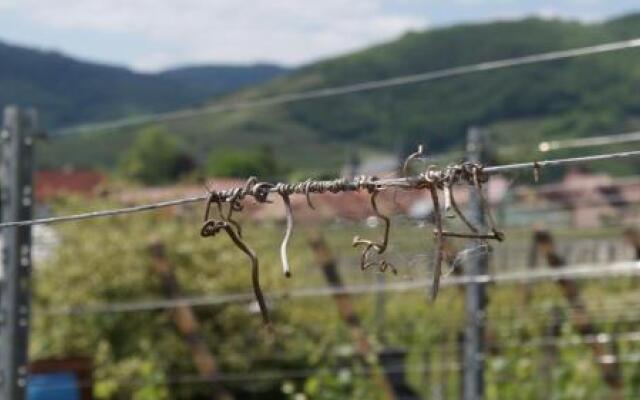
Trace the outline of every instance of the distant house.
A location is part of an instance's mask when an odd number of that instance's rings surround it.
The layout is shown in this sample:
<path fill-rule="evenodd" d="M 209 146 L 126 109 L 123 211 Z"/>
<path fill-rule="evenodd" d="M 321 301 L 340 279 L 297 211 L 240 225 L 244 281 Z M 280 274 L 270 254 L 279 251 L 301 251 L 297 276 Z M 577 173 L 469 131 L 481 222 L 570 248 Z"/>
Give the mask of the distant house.
<path fill-rule="evenodd" d="M 57 169 L 55 170 L 41 170 L 36 172 L 34 178 L 36 202 L 41 204 L 57 197 L 68 195 L 76 195 L 88 197 L 97 195 L 100 187 L 106 180 L 106 176 L 100 172 L 91 170 Z"/>
<path fill-rule="evenodd" d="M 351 157 L 341 171 L 341 177 L 350 178 L 360 175 L 372 175 L 383 176 L 395 173 L 399 169 L 400 165 L 397 157 L 391 156 L 378 156 L 361 161 L 355 153 Z"/>
<path fill-rule="evenodd" d="M 119 192 L 114 195 L 114 199 L 127 205 L 134 205 L 143 203 L 164 201 L 182 198 L 200 196 L 207 193 L 208 189 L 222 190 L 226 190 L 238 187 L 245 187 L 246 180 L 231 178 L 211 178 L 206 180 L 201 184 L 179 184 L 144 187 L 140 187 L 129 189 Z"/>
<path fill-rule="evenodd" d="M 89 170 L 79 170 L 62 169 L 58 170 L 44 170 L 36 171 L 34 175 L 35 199 L 35 207 L 34 212 L 37 217 L 45 217 L 51 215 L 47 203 L 56 198 L 67 195 L 74 195 L 86 197 L 91 197 L 97 195 L 106 180 L 106 176 L 100 172 Z M 46 259 L 52 255 L 61 240 L 53 227 L 44 225 L 37 225 L 32 228 L 33 252 L 33 258 L 36 264 Z"/>
<path fill-rule="evenodd" d="M 246 180 L 231 178 L 212 178 L 205 180 L 205 183 L 198 184 L 184 183 L 169 185 L 137 187 L 124 189 L 110 194 L 111 199 L 125 206 L 133 206 L 143 204 L 160 202 L 185 198 L 198 197 L 206 194 L 208 189 L 217 190 L 226 190 L 238 187 L 245 187 Z M 194 208 L 185 205 L 163 208 L 160 212 L 169 217 L 183 214 L 187 209 L 194 210 Z M 204 203 L 197 205 L 199 214 L 200 208 Z M 247 205 L 247 211 L 253 208 L 249 205 Z"/>
<path fill-rule="evenodd" d="M 518 205 L 517 210 L 512 210 L 513 218 L 517 217 L 518 211 L 522 212 L 526 208 L 532 211 L 531 218 L 537 218 L 542 222 L 547 222 L 555 225 L 560 224 L 577 228 L 584 228 L 601 226 L 609 221 L 613 222 L 620 221 L 627 223 L 638 222 L 640 215 L 635 205 L 640 204 L 640 177 L 636 176 L 616 179 L 604 173 L 590 173 L 577 169 L 572 169 L 565 176 L 562 181 L 553 184 L 530 186 L 520 186 L 516 188 L 513 203 Z"/>

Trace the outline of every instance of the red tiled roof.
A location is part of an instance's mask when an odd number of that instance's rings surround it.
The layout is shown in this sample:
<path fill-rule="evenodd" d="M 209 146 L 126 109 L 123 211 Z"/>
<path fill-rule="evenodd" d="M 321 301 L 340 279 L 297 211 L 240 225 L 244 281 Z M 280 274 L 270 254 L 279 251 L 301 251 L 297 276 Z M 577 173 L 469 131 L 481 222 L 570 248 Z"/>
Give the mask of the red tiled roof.
<path fill-rule="evenodd" d="M 117 200 L 126 204 L 131 204 L 166 201 L 185 197 L 193 197 L 202 195 L 207 193 L 207 188 L 218 190 L 226 190 L 237 187 L 242 187 L 246 184 L 246 180 L 227 178 L 216 178 L 212 179 L 207 179 L 206 184 L 179 184 L 150 187 L 143 187 L 128 189 L 119 193 L 115 196 Z"/>
<path fill-rule="evenodd" d="M 106 180 L 106 176 L 100 172 L 88 170 L 42 170 L 36 172 L 34 177 L 36 201 L 41 202 L 66 194 L 73 194 L 85 196 L 89 196 L 94 195 L 98 186 Z"/>

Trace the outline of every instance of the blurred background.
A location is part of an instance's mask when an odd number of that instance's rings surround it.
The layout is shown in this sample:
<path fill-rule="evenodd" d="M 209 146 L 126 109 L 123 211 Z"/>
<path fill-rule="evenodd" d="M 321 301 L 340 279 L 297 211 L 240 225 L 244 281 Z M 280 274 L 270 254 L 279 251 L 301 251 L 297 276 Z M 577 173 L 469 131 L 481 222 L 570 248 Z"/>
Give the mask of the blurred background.
<path fill-rule="evenodd" d="M 353 236 L 380 239 L 384 228 L 366 192 L 313 195 L 314 211 L 302 196 L 291 197 L 296 227 L 288 253 L 294 276 L 283 278 L 278 251 L 286 227 L 282 201 L 258 205 L 247 199 L 245 211 L 236 214 L 246 240 L 260 257 L 262 283 L 273 319 L 273 334 L 265 329 L 251 291 L 250 260 L 226 237 L 200 238 L 203 204 L 189 204 L 145 213 L 33 227 L 28 399 L 85 399 L 619 399 L 640 397 L 640 331 L 638 263 L 640 252 L 640 160 L 628 159 L 542 169 L 537 183 L 531 170 L 493 176 L 486 185 L 486 199 L 506 241 L 489 243 L 458 238 L 445 241 L 443 289 L 435 303 L 427 298 L 436 256 L 433 240 L 434 206 L 424 191 L 386 190 L 378 198 L 379 209 L 392 220 L 386 259 L 393 268 L 360 270 L 360 250 L 352 247 Z M 297 94 L 499 60 L 640 38 L 640 8 L 636 1 L 574 0 L 544 1 L 445 1 L 328 0 L 320 2 L 270 1 L 61 0 L 54 2 L 0 0 L 0 105 L 33 108 L 38 117 L 34 150 L 33 217 L 47 217 L 203 195 L 209 189 L 243 187 L 249 175 L 272 181 L 298 181 L 367 175 L 396 177 L 404 159 L 423 143 L 426 159 L 412 163 L 416 172 L 473 156 L 490 165 L 640 149 L 640 51 L 636 48 L 320 98 L 306 98 Z M 488 263 L 480 273 L 495 277 L 491 283 L 473 286 L 465 278 L 481 259 Z M 473 207 L 473 189 L 462 185 L 454 191 L 463 210 Z M 487 292 L 470 305 L 469 287 Z M 483 394 L 464 394 L 475 379 Z M 476 368 L 468 361 L 469 351 L 482 359 Z M 469 155 L 468 138 L 482 139 Z M 469 314 L 483 320 L 480 328 L 469 321 Z M 451 220 L 450 228 L 461 230 L 463 225 Z M 480 339 L 469 341 L 474 328 Z"/>

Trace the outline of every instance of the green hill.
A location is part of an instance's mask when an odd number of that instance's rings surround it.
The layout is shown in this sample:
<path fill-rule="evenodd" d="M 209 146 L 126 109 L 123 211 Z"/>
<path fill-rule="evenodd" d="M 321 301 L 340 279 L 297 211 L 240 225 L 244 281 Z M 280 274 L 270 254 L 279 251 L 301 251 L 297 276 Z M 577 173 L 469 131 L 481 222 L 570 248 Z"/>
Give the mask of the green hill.
<path fill-rule="evenodd" d="M 183 84 L 189 91 L 202 97 L 227 93 L 249 86 L 259 84 L 285 74 L 287 70 L 278 66 L 266 64 L 257 64 L 250 66 L 233 65 L 231 66 L 211 66 L 207 65 L 197 66 L 189 66 L 167 70 L 159 73 L 158 76 L 164 78 Z"/>
<path fill-rule="evenodd" d="M 340 164 L 356 146 L 364 151 L 387 151 L 424 142 L 432 152 L 461 147 L 466 128 L 471 125 L 487 126 L 494 131 L 494 141 L 501 145 L 531 143 L 542 138 L 570 137 L 621 131 L 639 126 L 636 116 L 640 110 L 640 50 L 632 50 L 482 73 L 413 85 L 330 98 L 304 101 L 289 105 L 194 117 L 165 123 L 168 129 L 180 137 L 185 147 L 202 160 L 211 150 L 231 148 L 250 148 L 271 143 L 279 157 L 291 165 L 304 169 L 328 169 Z M 631 15 L 601 23 L 588 24 L 558 20 L 525 19 L 517 21 L 462 25 L 422 32 L 411 32 L 397 40 L 355 53 L 306 66 L 283 78 L 227 96 L 217 102 L 231 102 L 283 93 L 385 78 L 510 57 L 616 41 L 640 36 L 640 15 Z M 132 140 L 136 128 L 121 131 L 70 136 L 43 146 L 42 162 L 48 165 L 71 163 L 109 167 Z"/>
<path fill-rule="evenodd" d="M 263 82 L 283 74 L 285 69 L 269 65 L 243 66 L 208 66 L 179 68 L 155 74 L 137 73 L 123 68 L 78 61 L 58 53 L 18 47 L 0 42 L 0 107 L 10 103 L 37 107 L 45 126 L 51 128 L 75 123 L 136 115 L 143 113 L 166 111 L 199 104 L 212 98 L 249 85 Z"/>

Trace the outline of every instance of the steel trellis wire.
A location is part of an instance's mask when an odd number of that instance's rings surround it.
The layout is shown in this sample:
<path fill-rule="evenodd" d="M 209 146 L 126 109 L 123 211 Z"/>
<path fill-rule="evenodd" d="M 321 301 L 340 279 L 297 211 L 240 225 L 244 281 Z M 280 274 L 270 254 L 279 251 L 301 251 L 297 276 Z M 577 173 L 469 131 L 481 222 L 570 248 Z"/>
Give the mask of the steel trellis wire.
<path fill-rule="evenodd" d="M 457 286 L 463 286 L 472 283 L 489 283 L 502 284 L 525 283 L 564 279 L 594 279 L 604 277 L 612 277 L 635 276 L 640 275 L 640 262 L 633 261 L 616 263 L 608 266 L 590 264 L 567 267 L 561 269 L 551 269 L 532 271 L 521 271 L 492 275 L 460 276 L 445 278 L 442 282 L 442 287 Z M 158 310 L 186 306 L 193 307 L 219 305 L 233 303 L 248 303 L 254 300 L 254 295 L 248 292 L 226 294 L 211 296 L 164 300 L 156 300 L 114 303 L 108 303 L 80 306 L 65 306 L 42 310 L 43 314 L 54 315 L 79 315 L 105 313 L 121 313 Z M 265 294 L 269 300 L 331 296 L 343 294 L 359 295 L 380 292 L 398 292 L 428 288 L 432 283 L 430 279 L 424 279 L 407 282 L 395 282 L 382 284 L 346 286 L 341 288 L 325 287 L 317 287 Z"/>
<path fill-rule="evenodd" d="M 200 202 L 209 198 L 209 194 L 202 195 L 129 207 L 95 211 L 77 214 L 29 220 L 21 221 L 13 221 L 0 223 L 0 229 L 19 226 L 27 226 L 68 222 L 142 212 L 163 208 Z M 490 175 L 529 169 L 534 170 L 550 166 L 573 165 L 600 161 L 625 159 L 640 156 L 640 151 L 621 152 L 569 158 L 545 160 L 485 167 L 481 169 L 484 173 Z M 390 178 L 375 180 L 376 187 L 402 188 L 407 189 L 423 179 L 420 175 L 406 178 Z M 360 190 L 358 181 L 349 181 L 344 183 L 345 189 L 340 191 L 355 191 Z M 301 183 L 323 183 L 329 181 L 312 181 L 308 180 Z M 277 192 L 277 184 L 268 191 L 272 193 Z"/>

